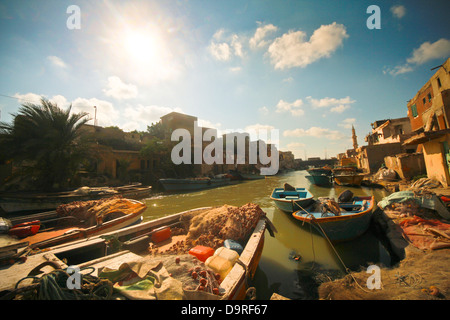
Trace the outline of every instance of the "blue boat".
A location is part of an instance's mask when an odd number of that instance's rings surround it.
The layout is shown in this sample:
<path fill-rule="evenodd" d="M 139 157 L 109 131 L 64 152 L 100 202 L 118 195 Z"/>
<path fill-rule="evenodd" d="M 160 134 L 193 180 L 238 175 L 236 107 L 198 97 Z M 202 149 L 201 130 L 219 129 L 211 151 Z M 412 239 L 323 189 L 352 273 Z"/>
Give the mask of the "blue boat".
<path fill-rule="evenodd" d="M 327 212 L 323 213 L 322 211 L 314 212 L 302 210 L 295 211 L 292 215 L 296 219 L 310 224 L 318 230 L 323 235 L 327 237 L 330 241 L 335 242 L 345 241 L 357 238 L 365 232 L 369 227 L 375 202 L 373 195 L 368 197 L 354 197 L 351 202 L 338 203 L 334 202 L 335 206 L 333 211 L 338 211 L 335 213 Z"/>
<path fill-rule="evenodd" d="M 312 175 L 310 176 L 305 176 L 308 181 L 312 184 L 320 186 L 331 186 L 332 184 L 332 177 L 327 175 Z"/>
<path fill-rule="evenodd" d="M 274 201 L 277 207 L 281 210 L 285 212 L 291 213 L 305 207 L 309 205 L 314 201 L 314 197 L 308 189 L 304 188 L 295 188 L 295 190 L 290 191 L 283 188 L 275 188 L 272 193 L 270 198 Z"/>
<path fill-rule="evenodd" d="M 166 191 L 192 191 L 213 188 L 230 184 L 230 179 L 223 177 L 218 177 L 214 178 L 202 178 L 170 179 L 172 178 L 164 179 L 159 180 L 163 186 Z"/>

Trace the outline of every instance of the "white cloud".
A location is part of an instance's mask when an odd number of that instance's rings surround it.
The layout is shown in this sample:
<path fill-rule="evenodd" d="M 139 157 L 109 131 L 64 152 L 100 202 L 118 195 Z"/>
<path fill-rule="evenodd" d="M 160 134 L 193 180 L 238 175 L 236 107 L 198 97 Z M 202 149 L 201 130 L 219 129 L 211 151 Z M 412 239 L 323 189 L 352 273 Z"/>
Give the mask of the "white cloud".
<path fill-rule="evenodd" d="M 331 140 L 339 140 L 345 138 L 346 138 L 346 136 L 340 132 L 335 130 L 331 130 L 327 128 L 314 127 L 310 127 L 312 128 L 306 130 L 301 128 L 296 129 L 292 130 L 286 130 L 283 132 L 283 136 L 288 137 L 303 137 L 307 136 L 319 138 L 325 138 Z"/>
<path fill-rule="evenodd" d="M 264 106 L 258 109 L 258 111 L 263 115 L 268 115 L 269 113 L 269 109 L 266 107 Z"/>
<path fill-rule="evenodd" d="M 407 63 L 414 64 L 420 65 L 432 60 L 443 58 L 447 58 L 450 54 L 450 40 L 449 40 L 443 38 L 433 43 L 428 42 L 424 42 L 420 47 L 414 50 L 411 57 L 407 59 Z"/>
<path fill-rule="evenodd" d="M 95 98 L 88 99 L 79 97 L 72 101 L 72 111 L 76 113 L 85 112 L 89 114 L 92 121 L 96 120 L 95 119 L 95 106 L 97 110 L 96 118 L 98 126 L 112 126 L 117 125 L 117 121 L 120 115 L 113 105 L 113 104 L 107 101 L 102 100 Z"/>
<path fill-rule="evenodd" d="M 342 127 L 346 129 L 351 129 L 352 127 L 356 121 L 356 119 L 354 118 L 348 118 L 342 121 L 342 122 L 337 125 L 341 127 Z"/>
<path fill-rule="evenodd" d="M 344 39 L 348 37 L 345 26 L 335 22 L 329 25 L 323 25 L 315 30 L 308 42 L 306 39 L 306 33 L 302 31 L 290 31 L 275 40 L 269 47 L 268 52 L 275 69 L 282 69 L 295 67 L 299 67 L 303 68 L 312 63 L 324 57 L 330 57 L 332 53 L 336 51 L 342 44 Z"/>
<path fill-rule="evenodd" d="M 231 57 L 231 53 L 230 46 L 226 43 L 217 43 L 211 42 L 210 46 L 209 47 L 210 52 L 215 59 L 221 61 L 226 61 L 230 59 Z"/>
<path fill-rule="evenodd" d="M 249 41 L 250 47 L 253 48 L 260 48 L 266 46 L 269 42 L 265 40 L 264 40 L 268 34 L 277 31 L 278 29 L 277 27 L 271 24 L 268 24 L 257 28 L 254 35 Z"/>
<path fill-rule="evenodd" d="M 61 68 L 67 68 L 67 64 L 60 58 L 56 56 L 48 56 L 47 59 L 54 65 Z"/>
<path fill-rule="evenodd" d="M 40 105 L 41 101 L 41 97 L 49 100 L 50 102 L 55 103 L 60 107 L 63 108 L 67 108 L 70 104 L 64 96 L 60 95 L 53 96 L 52 98 L 48 98 L 44 95 L 39 95 L 34 93 L 30 93 L 22 94 L 16 93 L 13 97 L 17 98 L 20 104 L 25 104 L 27 103 L 36 104 Z"/>
<path fill-rule="evenodd" d="M 283 100 L 279 101 L 276 107 L 276 112 L 278 113 L 289 112 L 294 116 L 300 116 L 304 114 L 304 110 L 300 108 L 303 106 L 303 101 L 300 99 L 298 99 L 293 102 L 290 103 Z"/>
<path fill-rule="evenodd" d="M 407 59 L 405 64 L 399 65 L 391 69 L 385 68 L 383 71 L 384 74 L 388 73 L 394 76 L 405 73 L 412 72 L 414 68 L 418 66 L 433 60 L 440 59 L 446 59 L 450 54 L 450 40 L 442 38 L 433 43 L 427 42 L 422 43 L 419 48 L 414 49 L 410 57 Z"/>
<path fill-rule="evenodd" d="M 122 81 L 119 77 L 115 76 L 112 76 L 108 78 L 108 80 L 107 89 L 102 90 L 106 95 L 114 98 L 119 100 L 123 99 L 127 99 L 134 98 L 138 95 L 138 90 L 136 86 L 132 84 L 127 84 Z"/>
<path fill-rule="evenodd" d="M 350 105 L 356 102 L 357 101 L 353 100 L 348 96 L 344 98 L 339 98 L 341 99 L 326 97 L 321 99 L 317 99 L 313 98 L 309 96 L 306 98 L 310 104 L 313 108 L 330 108 L 330 112 L 337 113 L 341 113 L 350 108 Z"/>
<path fill-rule="evenodd" d="M 401 19 L 404 15 L 405 17 L 406 12 L 406 8 L 402 5 L 395 5 L 391 7 L 390 10 L 392 12 L 393 16 L 399 19 Z"/>
<path fill-rule="evenodd" d="M 231 36 L 225 36 L 225 29 L 220 29 L 213 35 L 213 39 L 210 44 L 208 49 L 213 57 L 217 60 L 222 61 L 226 61 L 230 60 L 233 56 L 244 57 L 243 45 L 241 37 L 236 34 L 232 34 Z"/>
<path fill-rule="evenodd" d="M 141 104 L 136 105 L 138 106 L 127 106 L 124 111 L 123 116 L 126 122 L 122 127 L 124 131 L 142 130 L 146 130 L 147 125 L 160 121 L 160 117 L 164 115 L 174 111 L 181 112 L 181 109 L 154 105 L 145 106 Z"/>

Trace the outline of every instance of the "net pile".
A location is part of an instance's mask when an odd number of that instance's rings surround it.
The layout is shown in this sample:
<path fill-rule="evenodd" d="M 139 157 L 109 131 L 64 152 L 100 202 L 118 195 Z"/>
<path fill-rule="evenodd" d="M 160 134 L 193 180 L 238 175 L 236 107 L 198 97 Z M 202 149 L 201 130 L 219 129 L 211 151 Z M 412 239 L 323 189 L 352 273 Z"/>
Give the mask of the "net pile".
<path fill-rule="evenodd" d="M 253 230 L 261 217 L 266 215 L 258 205 L 252 203 L 248 203 L 240 207 L 226 205 L 209 210 L 196 216 L 191 219 L 190 227 L 187 236 L 186 242 L 195 245 L 204 245 L 209 246 L 215 249 L 223 245 L 223 241 L 227 239 L 232 239 L 236 241 L 242 241 L 246 239 Z"/>
<path fill-rule="evenodd" d="M 143 210 L 146 206 L 142 203 L 132 201 L 121 196 L 116 196 L 97 200 L 83 201 L 78 201 L 58 206 L 56 210 L 57 214 L 61 217 L 72 216 L 81 221 L 85 221 L 88 225 L 98 224 L 123 216 L 136 212 L 138 210 Z"/>
<path fill-rule="evenodd" d="M 181 221 L 184 225 L 183 233 L 186 235 L 175 242 L 171 247 L 163 249 L 151 246 L 148 251 L 152 254 L 175 254 L 186 253 L 195 246 L 200 245 L 206 246 L 215 249 L 221 247 L 226 239 L 230 239 L 244 243 L 253 231 L 261 217 L 265 216 L 264 212 L 257 204 L 249 203 L 240 207 L 225 205 L 207 210 L 195 215 L 186 214 L 181 217 Z M 182 233 L 177 231 L 172 233 L 172 235 Z"/>

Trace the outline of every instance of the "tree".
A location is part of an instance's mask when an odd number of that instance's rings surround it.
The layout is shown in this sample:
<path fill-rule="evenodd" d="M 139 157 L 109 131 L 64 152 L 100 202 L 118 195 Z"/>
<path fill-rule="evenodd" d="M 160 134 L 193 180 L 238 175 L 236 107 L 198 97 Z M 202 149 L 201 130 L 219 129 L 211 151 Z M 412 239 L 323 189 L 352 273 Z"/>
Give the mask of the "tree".
<path fill-rule="evenodd" d="M 87 145 L 81 135 L 80 127 L 89 120 L 86 113 L 71 113 L 71 104 L 67 110 L 60 109 L 56 104 L 42 98 L 40 105 L 27 103 L 22 106 L 11 124 L 0 122 L 0 142 L 1 158 L 13 160 L 15 166 L 19 168 L 20 175 L 31 181 L 36 189 L 47 191 L 66 188 L 73 184 L 73 180 L 81 164 L 88 152 Z"/>

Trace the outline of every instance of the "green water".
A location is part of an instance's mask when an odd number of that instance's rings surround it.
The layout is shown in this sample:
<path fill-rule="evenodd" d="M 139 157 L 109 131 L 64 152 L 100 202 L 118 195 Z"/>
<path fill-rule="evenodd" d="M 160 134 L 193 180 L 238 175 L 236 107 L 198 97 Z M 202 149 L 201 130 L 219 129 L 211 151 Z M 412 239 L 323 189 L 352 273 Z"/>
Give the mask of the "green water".
<path fill-rule="evenodd" d="M 265 179 L 242 182 L 223 187 L 195 192 L 171 194 L 167 193 L 159 193 L 145 200 L 148 208 L 144 215 L 145 221 L 199 207 L 218 206 L 225 204 L 240 206 L 250 202 L 256 203 L 263 209 L 278 231 L 273 238 L 266 230 L 265 243 L 260 263 L 252 284 L 256 289 L 258 299 L 269 299 L 274 292 L 292 299 L 317 299 L 317 284 L 324 279 L 324 275 L 333 276 L 344 273 L 343 264 L 327 241 L 307 225 L 302 226 L 301 222 L 278 209 L 270 198 L 270 194 L 275 187 L 282 187 L 285 182 L 294 186 L 308 188 L 315 197 L 337 197 L 342 191 L 349 189 L 356 195 L 374 195 L 377 201 L 388 195 L 383 189 L 339 187 L 320 187 L 311 185 L 306 178 L 307 171 L 293 171 L 285 174 L 269 177 Z M 390 267 L 391 259 L 388 252 L 370 230 L 356 240 L 333 245 L 345 265 L 352 270 L 358 270 L 374 263 L 381 263 Z M 293 253 L 300 256 L 299 262 L 293 259 Z"/>

